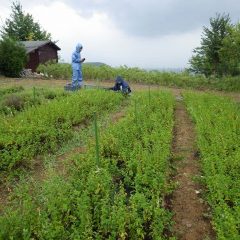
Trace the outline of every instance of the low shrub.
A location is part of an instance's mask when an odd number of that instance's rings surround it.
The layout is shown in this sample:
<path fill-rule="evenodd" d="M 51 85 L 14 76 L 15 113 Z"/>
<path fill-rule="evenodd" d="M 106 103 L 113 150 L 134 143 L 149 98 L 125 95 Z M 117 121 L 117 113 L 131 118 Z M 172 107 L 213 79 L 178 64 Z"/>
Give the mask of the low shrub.
<path fill-rule="evenodd" d="M 19 111 L 22 109 L 23 109 L 24 105 L 24 101 L 23 97 L 18 95 L 12 94 L 6 96 L 5 97 L 2 102 L 2 106 L 3 108 L 5 107 L 13 109 Z"/>

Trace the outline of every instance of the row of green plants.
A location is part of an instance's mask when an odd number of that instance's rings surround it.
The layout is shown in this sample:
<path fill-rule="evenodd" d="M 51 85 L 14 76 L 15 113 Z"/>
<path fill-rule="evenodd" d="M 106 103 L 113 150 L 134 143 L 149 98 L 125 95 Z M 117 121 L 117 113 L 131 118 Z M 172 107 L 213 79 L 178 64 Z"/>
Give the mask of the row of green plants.
<path fill-rule="evenodd" d="M 54 61 L 48 61 L 48 62 L 44 64 L 40 64 L 37 69 L 37 73 L 38 72 L 42 73 L 44 77 L 48 78 L 61 79 L 71 79 L 72 73 L 72 69 L 71 64 L 65 63 L 57 63 Z"/>
<path fill-rule="evenodd" d="M 116 94 L 112 92 L 108 92 L 96 90 L 86 90 L 74 93 L 73 93 L 63 98 L 53 100 L 47 104 L 43 104 L 20 113 L 13 118 L 2 118 L 0 125 L 0 160 L 0 170 L 10 170 L 20 165 L 24 165 L 28 166 L 34 156 L 58 149 L 63 143 L 70 139 L 73 133 L 73 127 L 82 124 L 86 124 L 88 120 L 92 118 L 94 111 L 99 111 L 103 112 L 111 109 L 115 109 L 122 102 L 123 98 L 120 94 Z"/>
<path fill-rule="evenodd" d="M 19 87 L 13 87 L 2 89 L 0 91 L 0 114 L 2 114 L 6 116 L 14 116 L 20 112 L 21 112 L 31 107 L 50 102 L 52 100 L 57 98 L 58 99 L 66 96 L 69 93 L 62 91 L 64 90 L 56 90 L 44 88 L 34 87 L 30 89 L 25 89 L 21 86 Z"/>
<path fill-rule="evenodd" d="M 184 96 L 189 111 L 195 122 L 198 136 L 198 146 L 201 156 L 201 160 L 204 177 L 204 182 L 207 187 L 207 199 L 212 210 L 214 227 L 216 231 L 218 239 L 230 239 L 235 240 L 239 239 L 240 233 L 239 223 L 240 215 L 240 130 L 240 110 L 239 106 L 228 99 L 206 94 L 197 95 L 190 93 Z"/>
<path fill-rule="evenodd" d="M 212 89 L 228 91 L 240 91 L 240 80 L 238 76 L 234 77 L 228 77 L 226 76 L 221 78 L 209 77 L 208 78 L 203 75 L 195 75 L 191 74 L 186 71 L 177 73 L 171 72 L 166 72 L 154 70 L 148 71 L 143 69 L 137 68 L 130 68 L 126 66 L 116 67 L 111 67 L 104 64 L 100 66 L 96 66 L 89 64 L 83 64 L 83 71 L 84 79 L 93 80 L 97 80 L 101 81 L 106 80 L 111 80 L 115 79 L 117 75 L 121 75 L 128 81 L 131 83 L 156 84 L 165 86 L 186 88 L 201 89 Z M 47 64 L 43 64 L 38 67 L 37 71 L 44 73 L 45 76 L 51 77 L 57 79 L 70 79 L 72 72 L 70 64 L 64 63 L 51 63 Z"/>
<path fill-rule="evenodd" d="M 13 196 L 12 206 L 6 209 L 5 213 L 0 219 L 0 238 L 5 239 L 113 239 L 167 239 L 167 232 L 171 224 L 171 214 L 164 206 L 164 196 L 170 192 L 171 188 L 168 183 L 170 148 L 172 137 L 174 98 L 168 93 L 142 94 L 134 97 L 125 117 L 113 124 L 103 134 L 98 132 L 99 140 L 89 140 L 88 151 L 84 154 L 77 155 L 71 159 L 71 165 L 66 176 L 56 176 L 51 178 L 35 188 L 24 188 Z"/>
<path fill-rule="evenodd" d="M 7 94 L 16 93 L 23 91 L 25 89 L 21 86 L 12 86 L 14 87 L 1 88 L 0 91 L 0 98 L 3 98 L 1 97 Z"/>

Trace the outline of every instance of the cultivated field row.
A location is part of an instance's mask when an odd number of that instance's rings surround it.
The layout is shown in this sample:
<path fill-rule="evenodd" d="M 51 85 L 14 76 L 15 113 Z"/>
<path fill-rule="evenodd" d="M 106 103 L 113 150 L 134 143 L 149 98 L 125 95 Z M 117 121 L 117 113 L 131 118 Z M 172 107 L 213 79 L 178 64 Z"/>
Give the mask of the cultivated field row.
<path fill-rule="evenodd" d="M 43 181 L 33 184 L 19 184 L 8 197 L 8 202 L 0 217 L 0 239 L 173 239 L 181 234 L 173 231 L 175 213 L 168 206 L 167 201 L 178 188 L 180 183 L 174 180 L 176 164 L 172 160 L 172 153 L 175 100 L 171 93 L 162 91 L 148 91 L 141 93 L 136 93 L 129 99 L 125 99 L 121 95 L 98 90 L 85 90 L 78 93 L 62 95 L 48 101 L 43 101 L 36 105 L 28 106 L 20 112 L 13 114 L 6 112 L 2 113 L 0 144 L 0 167 L 4 177 L 22 167 L 27 169 L 33 158 L 46 153 L 53 153 L 73 137 L 74 132 L 95 122 L 95 138 L 90 138 L 84 152 L 74 154 L 68 159 L 67 174 L 62 175 L 56 172 Z M 212 227 L 216 234 L 216 239 L 238 239 L 240 214 L 239 205 L 239 188 L 240 129 L 239 106 L 226 98 L 218 97 L 208 94 L 202 94 L 185 93 L 183 100 L 196 126 L 196 139 L 200 157 L 192 161 L 200 161 L 201 181 L 201 197 L 209 204 L 212 215 L 208 217 L 208 222 L 212 221 Z M 99 133 L 96 118 L 105 113 L 109 113 L 122 107 L 123 102 L 128 105 L 125 116 Z M 193 231 L 190 222 L 189 231 Z"/>

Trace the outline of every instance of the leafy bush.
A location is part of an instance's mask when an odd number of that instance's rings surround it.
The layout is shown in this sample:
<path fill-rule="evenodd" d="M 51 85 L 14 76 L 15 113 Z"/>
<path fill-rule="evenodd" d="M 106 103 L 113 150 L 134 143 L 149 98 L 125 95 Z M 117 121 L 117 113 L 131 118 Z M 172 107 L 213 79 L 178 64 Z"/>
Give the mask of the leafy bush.
<path fill-rule="evenodd" d="M 47 104 L 51 102 L 52 100 L 57 99 L 59 100 L 65 97 L 70 95 L 70 92 L 65 91 L 58 89 L 55 90 L 46 88 L 40 88 L 36 87 L 23 90 L 25 89 L 22 87 L 14 87 L 12 88 L 8 88 L 0 90 L 0 114 L 2 114 L 6 116 L 9 115 L 15 116 L 19 113 L 28 109 L 34 106 L 35 107 L 38 105 Z M 17 99 L 21 99 L 21 107 L 16 107 L 19 105 L 16 103 L 11 103 Z M 13 93 L 15 94 L 10 94 Z M 15 97 L 12 96 L 14 95 Z"/>
<path fill-rule="evenodd" d="M 57 96 L 56 92 L 52 91 L 48 91 L 44 93 L 44 97 L 47 99 L 53 99 L 57 97 Z"/>
<path fill-rule="evenodd" d="M 24 102 L 23 97 L 13 94 L 9 95 L 8 95 L 3 99 L 2 103 L 2 107 L 12 108 L 13 109 L 19 111 L 23 108 L 24 104 Z"/>
<path fill-rule="evenodd" d="M 9 38 L 5 38 L 1 40 L 0 41 L 0 73 L 8 77 L 19 77 L 21 72 L 25 65 L 27 61 L 27 58 L 26 51 L 23 45 Z"/>

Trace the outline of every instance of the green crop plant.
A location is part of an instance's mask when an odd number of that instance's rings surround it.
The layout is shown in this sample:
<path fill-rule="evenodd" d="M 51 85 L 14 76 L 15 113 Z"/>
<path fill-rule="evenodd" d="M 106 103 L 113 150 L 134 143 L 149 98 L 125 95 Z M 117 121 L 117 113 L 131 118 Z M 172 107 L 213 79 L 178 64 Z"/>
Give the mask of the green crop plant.
<path fill-rule="evenodd" d="M 12 88 L 6 89 L 1 97 L 1 92 L 0 95 L 0 113 L 1 115 L 2 113 L 3 117 L 9 117 L 15 116 L 20 112 L 24 111 L 32 107 L 36 107 L 37 105 L 50 103 L 48 102 L 52 101 L 50 100 L 63 98 L 68 95 L 70 94 L 61 90 L 50 90 L 46 88 L 37 88 L 35 87 L 31 89 L 24 89 L 21 87 L 17 88 L 16 86 L 16 88 Z M 20 89 L 20 91 L 16 90 Z"/>
<path fill-rule="evenodd" d="M 99 155 L 100 167 L 96 162 L 96 146 L 95 139 L 89 140 L 88 151 L 84 154 L 77 155 L 72 158 L 68 177 L 55 176 L 45 181 L 36 188 L 37 193 L 32 196 L 30 188 L 28 196 L 15 196 L 11 206 L 6 209 L 4 214 L 0 218 L 0 238 L 7 239 L 15 238 L 22 239 L 120 239 L 167 239 L 165 232 L 171 224 L 171 214 L 168 210 L 163 208 L 164 196 L 169 192 L 168 179 L 170 148 L 172 137 L 174 100 L 173 96 L 168 93 L 151 92 L 149 104 L 149 92 L 133 96 L 131 107 L 129 107 L 125 117 L 115 123 L 99 135 Z"/>
<path fill-rule="evenodd" d="M 95 90 L 86 90 L 66 96 L 62 98 L 53 100 L 49 103 L 40 105 L 29 109 L 19 114 L 13 118 L 4 118 L 0 123 L 0 129 L 1 133 L 0 138 L 0 170 L 10 170 L 16 166 L 23 165 L 28 166 L 34 156 L 48 152 L 56 151 L 63 143 L 70 139 L 73 133 L 73 127 L 84 123 L 93 117 L 94 112 L 96 111 L 100 114 L 105 111 L 116 108 L 121 102 L 123 98 L 120 94 L 116 94 L 112 92 L 99 91 Z"/>
<path fill-rule="evenodd" d="M 239 106 L 235 103 L 226 98 L 223 98 L 208 94 L 197 94 L 189 93 L 184 95 L 188 110 L 196 124 L 198 143 L 198 147 L 200 151 L 201 160 L 204 176 L 203 180 L 207 187 L 207 199 L 213 213 L 213 222 L 217 235 L 218 239 L 231 239 L 235 240 L 239 239 L 240 233 L 239 223 L 240 215 L 240 157 L 240 115 Z"/>

